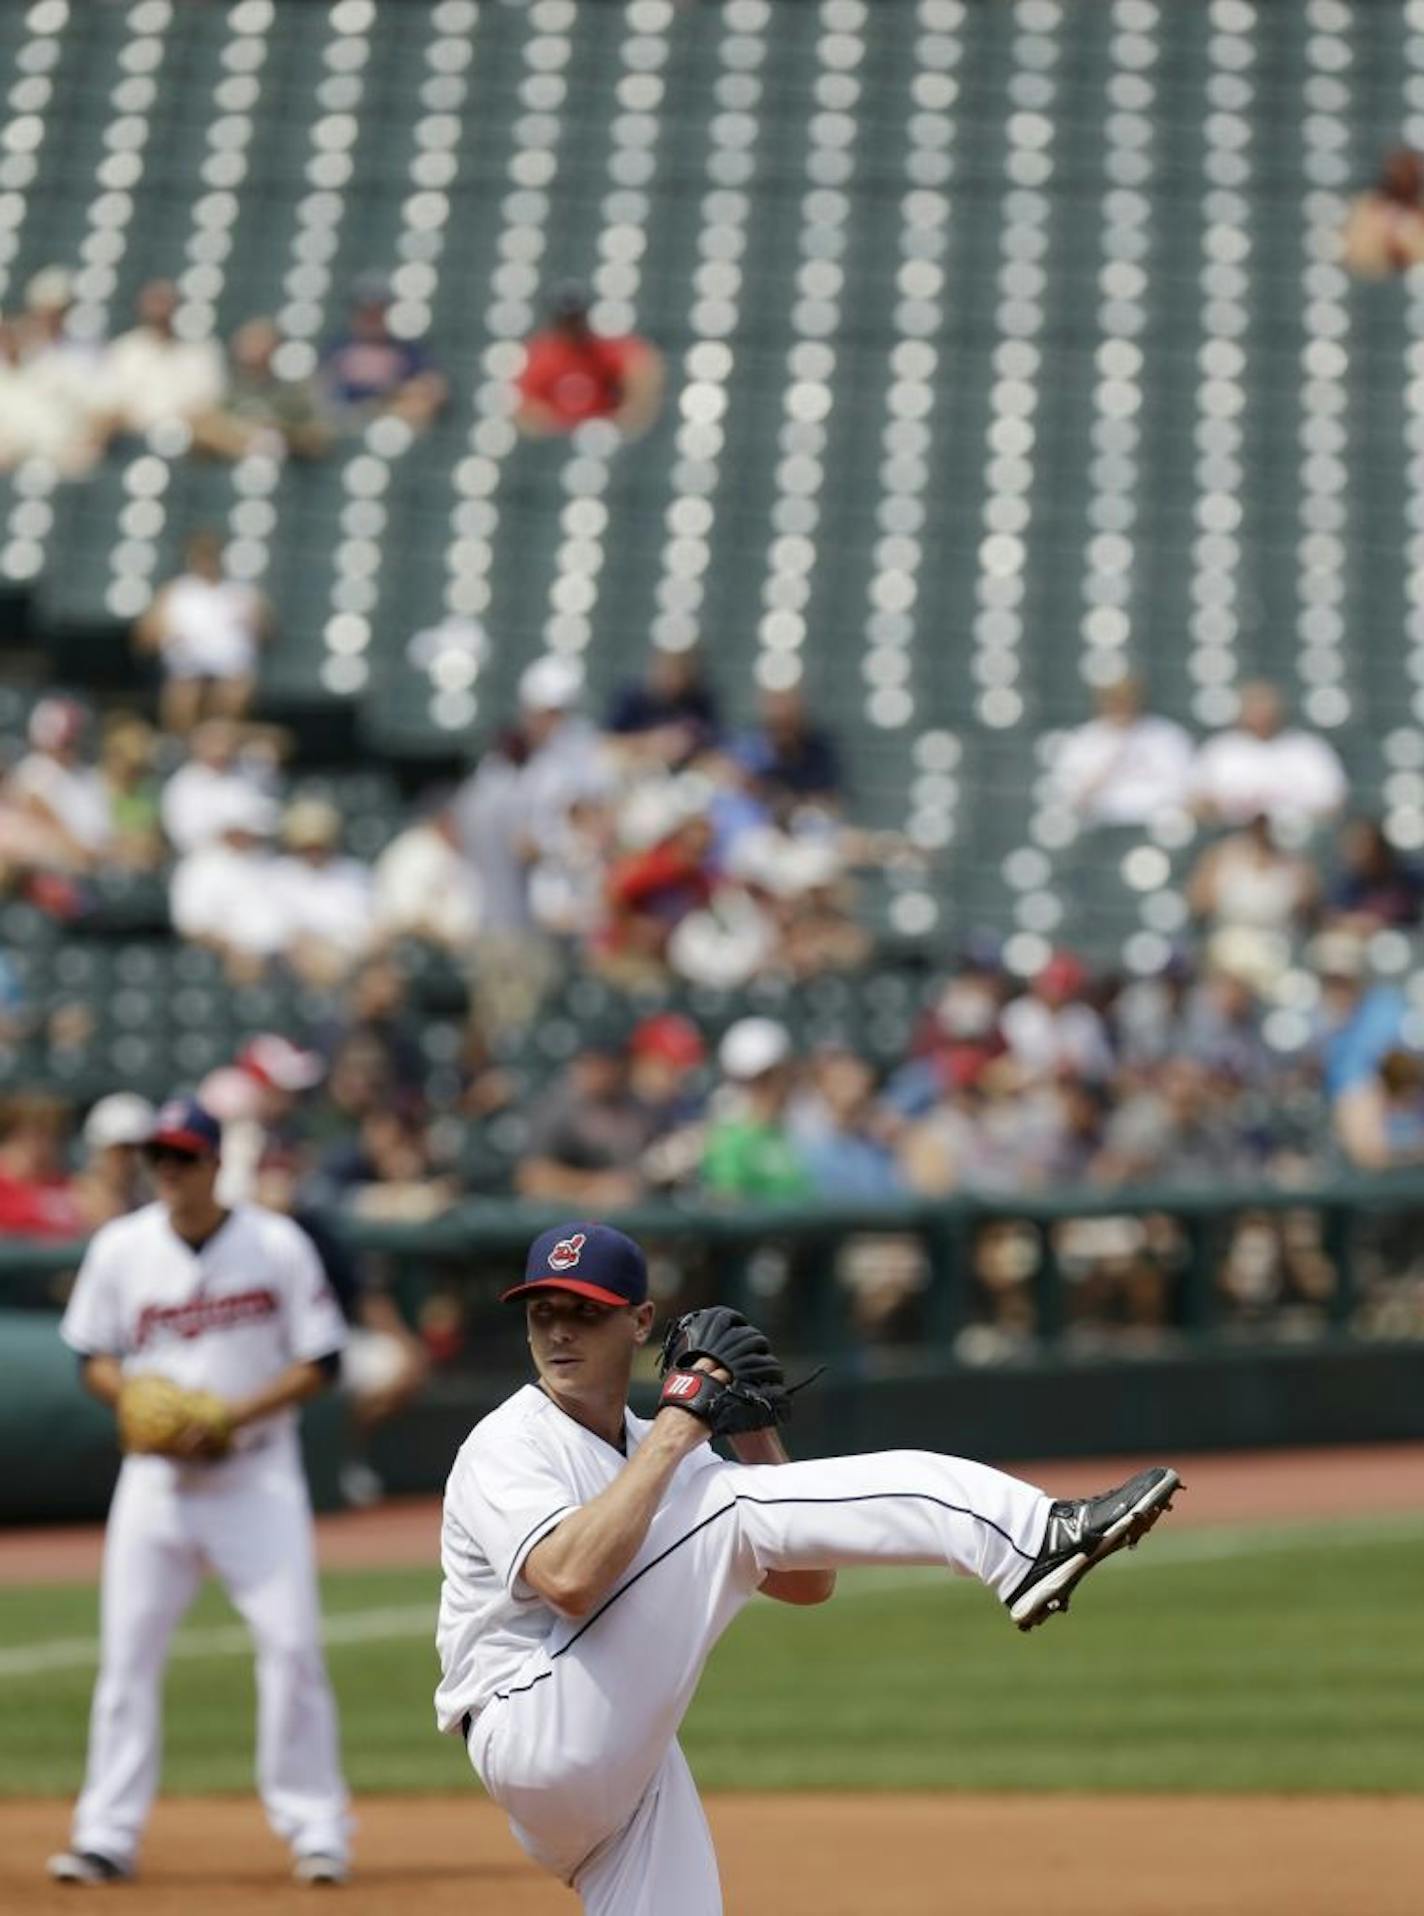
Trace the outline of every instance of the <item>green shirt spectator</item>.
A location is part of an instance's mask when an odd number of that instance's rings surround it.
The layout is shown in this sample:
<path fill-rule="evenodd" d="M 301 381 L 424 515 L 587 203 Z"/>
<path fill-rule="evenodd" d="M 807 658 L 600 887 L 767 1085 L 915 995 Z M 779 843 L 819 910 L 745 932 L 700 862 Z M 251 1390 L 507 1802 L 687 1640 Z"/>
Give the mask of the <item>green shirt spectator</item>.
<path fill-rule="evenodd" d="M 727 1120 L 714 1127 L 708 1138 L 703 1161 L 703 1180 L 709 1192 L 729 1196 L 760 1199 L 793 1199 L 811 1195 L 813 1185 L 789 1138 L 778 1124 L 761 1122 L 751 1117 Z"/>

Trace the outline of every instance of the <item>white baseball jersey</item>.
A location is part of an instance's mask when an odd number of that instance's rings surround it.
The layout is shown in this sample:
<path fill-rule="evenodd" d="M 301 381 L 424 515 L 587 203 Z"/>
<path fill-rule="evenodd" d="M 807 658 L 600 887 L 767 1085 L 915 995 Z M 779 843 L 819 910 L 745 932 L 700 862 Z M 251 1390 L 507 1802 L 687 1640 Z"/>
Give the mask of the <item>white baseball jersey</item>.
<path fill-rule="evenodd" d="M 213 1462 L 131 1454 L 123 1463 L 109 1517 L 102 1590 L 101 1664 L 92 1713 L 85 1783 L 74 1813 L 71 1848 L 134 1865 L 159 1776 L 161 1681 L 171 1635 L 209 1571 L 216 1574 L 252 1633 L 257 1654 L 257 1777 L 271 1826 L 300 1855 L 344 1858 L 349 1838 L 348 1794 L 340 1771 L 336 1711 L 323 1661 L 311 1513 L 297 1438 L 297 1412 L 291 1407 L 237 1432 L 231 1454 Z M 156 1203 L 104 1226 L 90 1242 L 60 1332 L 80 1355 L 117 1357 L 127 1373 L 153 1372 L 233 1400 L 258 1390 L 294 1363 L 322 1358 L 344 1346 L 345 1325 L 309 1238 L 286 1216 L 241 1203 L 196 1251 L 176 1234 L 162 1205 Z"/>
<path fill-rule="evenodd" d="M 477 1714 L 497 1688 L 506 1683 L 562 1620 L 521 1578 L 523 1564 L 536 1545 L 565 1517 L 608 1487 L 647 1433 L 649 1423 L 625 1411 L 626 1456 L 558 1409 L 537 1385 L 523 1387 L 477 1425 L 458 1454 L 446 1487 L 442 1537 L 444 1578 L 437 1633 L 443 1678 L 435 1700 L 440 1730 L 457 1732 L 466 1713 Z M 720 1465 L 709 1446 L 682 1461 L 669 1491 L 703 1469 Z"/>
<path fill-rule="evenodd" d="M 312 1243 L 291 1219 L 255 1206 L 239 1205 L 197 1251 L 176 1234 L 162 1204 L 155 1203 L 101 1227 L 90 1243 L 60 1328 L 64 1341 L 79 1354 L 120 1357 L 126 1372 L 160 1374 L 185 1387 L 209 1390 L 229 1400 L 251 1394 L 295 1362 L 315 1360 L 339 1351 L 346 1341 L 346 1326 Z M 290 1408 L 238 1433 L 236 1447 L 246 1448 L 279 1430 L 295 1428 L 297 1412 Z"/>

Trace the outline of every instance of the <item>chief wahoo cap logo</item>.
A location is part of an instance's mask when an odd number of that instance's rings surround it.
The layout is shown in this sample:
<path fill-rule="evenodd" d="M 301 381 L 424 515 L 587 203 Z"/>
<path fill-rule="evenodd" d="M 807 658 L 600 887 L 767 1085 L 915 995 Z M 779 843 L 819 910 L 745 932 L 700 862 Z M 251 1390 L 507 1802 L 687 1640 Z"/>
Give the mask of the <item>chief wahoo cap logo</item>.
<path fill-rule="evenodd" d="M 556 1243 L 548 1255 L 548 1265 L 556 1271 L 563 1271 L 578 1265 L 582 1249 L 586 1242 L 586 1234 L 580 1232 Z"/>

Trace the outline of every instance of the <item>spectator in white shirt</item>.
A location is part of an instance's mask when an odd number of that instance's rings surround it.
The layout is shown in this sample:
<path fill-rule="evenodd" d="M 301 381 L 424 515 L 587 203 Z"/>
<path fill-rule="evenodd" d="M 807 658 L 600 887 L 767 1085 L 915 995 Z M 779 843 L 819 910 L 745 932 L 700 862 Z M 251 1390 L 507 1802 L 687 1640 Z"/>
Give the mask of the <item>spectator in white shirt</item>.
<path fill-rule="evenodd" d="M 1065 802 L 1090 825 L 1146 826 L 1163 813 L 1186 808 L 1193 747 L 1187 732 L 1174 722 L 1145 713 L 1141 683 L 1126 676 L 1099 689 L 1096 718 L 1066 735 L 1053 767 L 1054 781 Z"/>
<path fill-rule="evenodd" d="M 292 803 L 283 819 L 282 836 L 286 854 L 279 862 L 277 882 L 287 920 L 286 959 L 294 971 L 311 984 L 328 985 L 342 980 L 369 950 L 374 930 L 373 894 L 370 870 L 363 863 L 340 854 L 341 818 L 335 807 L 323 799 L 305 798 Z"/>
<path fill-rule="evenodd" d="M 1194 808 L 1208 821 L 1241 826 L 1262 815 L 1274 823 L 1284 818 L 1324 821 L 1340 810 L 1347 796 L 1346 776 L 1337 754 L 1324 739 L 1300 729 L 1285 729 L 1283 701 L 1274 685 L 1253 681 L 1241 689 L 1238 725 L 1207 740 L 1197 754 L 1191 780 Z"/>
<path fill-rule="evenodd" d="M 480 886 L 474 870 L 462 853 L 450 794 L 441 793 L 427 803 L 425 814 L 396 836 L 377 859 L 374 870 L 374 921 L 377 935 L 390 939 L 410 937 L 453 952 L 467 952 L 479 931 L 481 919 Z"/>
<path fill-rule="evenodd" d="M 20 325 L 20 352 L 27 396 L 43 418 L 46 443 L 42 449 L 68 478 L 88 473 L 102 453 L 111 428 L 102 379 L 102 350 L 98 345 L 74 338 L 69 330 L 69 317 L 75 303 L 71 276 L 60 267 L 46 267 L 34 275 L 25 288 L 25 312 Z"/>
<path fill-rule="evenodd" d="M 1070 953 L 1059 951 L 1033 977 L 1029 990 L 1008 1004 L 1000 1017 L 1001 1030 L 1014 1060 L 1028 1079 L 1068 1076 L 1096 1082 L 1111 1076 L 1113 1056 L 1101 1016 L 1085 999 L 1089 976 L 1081 962 Z"/>
<path fill-rule="evenodd" d="M 241 718 L 252 699 L 260 646 L 271 636 L 273 621 L 270 605 L 256 588 L 225 576 L 221 539 L 214 531 L 194 532 L 185 549 L 187 571 L 163 585 L 135 628 L 135 647 L 158 656 L 164 675 L 160 709 L 164 728 L 184 736 L 204 717 Z"/>
<path fill-rule="evenodd" d="M 136 299 L 137 326 L 114 340 L 105 356 L 101 376 L 106 402 L 118 431 L 144 435 L 155 428 L 176 427 L 185 432 L 196 417 L 220 404 L 226 383 L 222 351 L 214 340 L 181 338 L 176 323 L 181 301 L 177 287 L 169 280 L 153 280 L 141 287 Z"/>
<path fill-rule="evenodd" d="M 86 761 L 83 751 L 88 722 L 81 706 L 69 699 L 46 697 L 34 706 L 27 729 L 31 750 L 14 769 L 9 782 L 9 795 L 48 831 L 64 869 L 86 871 L 102 862 L 113 838 L 114 826 L 109 792 L 97 767 Z"/>
<path fill-rule="evenodd" d="M 219 837 L 187 854 L 175 866 L 170 887 L 170 915 L 175 930 L 185 939 L 218 950 L 234 983 L 259 980 L 268 964 L 288 947 L 293 931 L 283 885 L 278 882 L 278 866 L 268 847 L 279 815 L 274 801 L 255 791 L 228 816 Z"/>
<path fill-rule="evenodd" d="M 240 728 L 227 719 L 210 719 L 195 727 L 190 738 L 188 759 L 165 783 L 160 802 L 160 817 L 167 840 L 179 854 L 186 854 L 220 837 L 230 816 L 242 812 L 253 794 L 265 791 L 271 768 L 270 759 L 250 760 L 240 753 Z"/>

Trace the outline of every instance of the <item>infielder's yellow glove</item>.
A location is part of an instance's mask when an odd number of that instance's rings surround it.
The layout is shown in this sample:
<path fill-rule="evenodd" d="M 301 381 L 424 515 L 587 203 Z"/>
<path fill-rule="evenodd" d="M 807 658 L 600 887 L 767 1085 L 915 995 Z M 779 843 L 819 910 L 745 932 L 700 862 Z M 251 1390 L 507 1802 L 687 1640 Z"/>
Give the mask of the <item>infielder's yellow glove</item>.
<path fill-rule="evenodd" d="M 228 1406 L 212 1392 L 185 1389 L 166 1377 L 144 1373 L 123 1381 L 117 1406 L 119 1440 L 124 1452 L 161 1454 L 178 1457 L 216 1458 L 226 1453 L 232 1437 Z"/>

